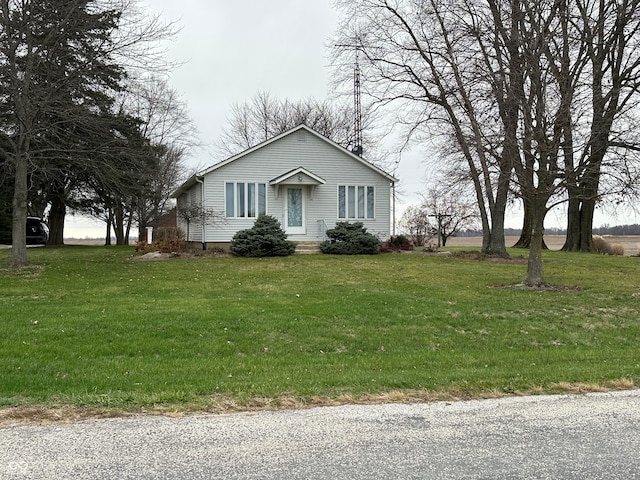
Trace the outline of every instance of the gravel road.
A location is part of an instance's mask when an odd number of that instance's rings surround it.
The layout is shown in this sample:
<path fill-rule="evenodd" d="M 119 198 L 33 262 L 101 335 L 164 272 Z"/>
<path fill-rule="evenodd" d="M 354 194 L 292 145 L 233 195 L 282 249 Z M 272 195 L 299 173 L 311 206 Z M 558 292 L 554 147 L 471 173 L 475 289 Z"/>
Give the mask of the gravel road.
<path fill-rule="evenodd" d="M 154 416 L 87 421 L 69 425 L 17 426 L 0 429 L 0 479 L 397 479 L 640 479 L 640 390 L 582 395 L 540 396 L 448 403 L 329 407 L 290 411 L 188 416 L 180 419 Z"/>

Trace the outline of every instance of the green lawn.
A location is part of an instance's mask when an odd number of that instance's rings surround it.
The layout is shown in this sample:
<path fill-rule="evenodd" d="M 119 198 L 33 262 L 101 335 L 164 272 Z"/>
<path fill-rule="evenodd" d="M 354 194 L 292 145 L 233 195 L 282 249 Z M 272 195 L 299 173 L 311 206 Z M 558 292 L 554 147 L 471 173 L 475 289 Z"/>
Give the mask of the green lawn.
<path fill-rule="evenodd" d="M 316 255 L 261 259 L 227 258 L 196 258 L 149 262 L 131 261 L 132 248 L 75 247 L 29 249 L 34 267 L 17 272 L 0 269 L 0 406 L 88 406 L 129 410 L 150 409 L 203 410 L 224 402 L 244 406 L 288 398 L 304 403 L 318 397 L 359 399 L 387 394 L 478 396 L 522 392 L 554 392 L 576 384 L 632 386 L 640 381 L 640 258 L 544 252 L 546 281 L 562 288 L 546 292 L 504 287 L 523 281 L 527 264 L 510 264 L 413 254 L 343 257 Z M 6 265 L 9 251 L 0 251 L 0 265 Z"/>

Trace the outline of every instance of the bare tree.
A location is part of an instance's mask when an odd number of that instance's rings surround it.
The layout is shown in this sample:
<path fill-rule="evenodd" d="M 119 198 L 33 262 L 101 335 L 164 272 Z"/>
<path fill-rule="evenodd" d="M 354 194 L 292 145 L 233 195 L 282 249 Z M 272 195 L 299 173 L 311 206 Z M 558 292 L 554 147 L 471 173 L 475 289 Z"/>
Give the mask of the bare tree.
<path fill-rule="evenodd" d="M 185 101 L 175 89 L 170 86 L 166 78 L 154 74 L 132 79 L 123 96 L 118 100 L 122 109 L 141 122 L 141 134 L 155 145 L 169 145 L 187 150 L 198 146 L 197 130 L 188 112 L 188 108 Z"/>
<path fill-rule="evenodd" d="M 423 246 L 429 237 L 431 226 L 429 220 L 429 213 L 424 207 L 424 205 L 410 205 L 404 211 L 400 221 L 400 228 L 409 235 L 414 245 Z"/>
<path fill-rule="evenodd" d="M 184 159 L 188 153 L 199 146 L 196 128 L 188 112 L 187 105 L 180 97 L 176 90 L 170 87 L 165 79 L 152 75 L 135 81 L 128 88 L 120 102 L 121 108 L 140 121 L 140 134 L 150 142 L 151 168 L 146 172 L 148 188 L 140 192 L 134 203 L 134 212 L 130 212 L 137 220 L 140 240 L 144 237 L 145 226 L 163 214 L 171 194 L 185 178 Z"/>
<path fill-rule="evenodd" d="M 445 246 L 448 239 L 463 230 L 473 228 L 477 226 L 478 218 L 476 206 L 473 201 L 468 200 L 462 189 L 440 182 L 437 186 L 430 188 L 423 198 L 420 208 L 426 215 L 429 220 L 429 228 L 436 233 L 438 240 L 438 247 Z"/>
<path fill-rule="evenodd" d="M 349 150 L 353 149 L 355 140 L 353 107 L 349 104 L 331 103 L 327 101 L 320 101 L 310 98 L 297 101 L 276 99 L 266 92 L 260 92 L 249 101 L 233 105 L 227 128 L 223 132 L 217 144 L 217 148 L 221 156 L 225 157 L 239 153 L 299 125 L 304 124 Z M 377 157 L 372 135 L 363 135 L 368 158 Z M 371 116 L 365 110 L 364 117 L 365 130 L 369 124 Z"/>
<path fill-rule="evenodd" d="M 500 83 L 486 72 L 486 66 L 477 64 L 482 58 L 483 48 L 469 32 L 490 25 L 490 14 L 464 2 L 360 0 L 342 2 L 345 18 L 334 54 L 338 66 L 356 45 L 361 51 L 363 82 L 366 94 L 372 97 L 379 106 L 394 106 L 394 122 L 402 126 L 407 139 L 424 134 L 445 139 L 454 138 L 474 186 L 483 232 L 483 252 L 507 256 L 504 240 L 504 219 L 514 158 L 514 143 L 504 141 L 504 127 L 497 112 L 496 95 L 504 99 L 504 118 L 512 118 L 518 109 L 510 83 Z"/>
<path fill-rule="evenodd" d="M 186 240 L 190 242 L 190 228 L 191 224 L 198 224 L 202 226 L 208 225 L 212 226 L 218 224 L 223 223 L 227 220 L 224 212 L 204 207 L 200 204 L 194 203 L 187 203 L 185 204 L 179 204 L 177 208 L 177 217 L 185 222 L 186 226 Z"/>
<path fill-rule="evenodd" d="M 363 71 L 370 86 L 368 92 L 381 105 L 399 105 L 400 118 L 407 124 L 406 135 L 453 136 L 474 185 L 484 233 L 483 250 L 489 254 L 504 251 L 504 213 L 511 181 L 526 207 L 525 239 L 530 249 L 526 283 L 533 286 L 544 285 L 541 256 L 544 217 L 553 204 L 564 200 L 562 192 L 568 193 L 570 231 L 565 249 L 589 246 L 594 204 L 601 196 L 601 173 L 605 165 L 619 183 L 619 191 L 628 191 L 637 180 L 638 167 L 630 168 L 631 159 L 614 163 L 615 154 L 638 149 L 628 126 L 637 92 L 640 57 L 637 48 L 640 20 L 638 1 L 607 2 L 596 0 L 577 2 L 569 0 L 517 1 L 487 0 L 480 2 L 453 0 L 449 2 L 398 0 L 363 0 L 346 2 L 342 45 L 355 38 L 368 63 Z M 338 49 L 336 59 L 344 52 Z"/>
<path fill-rule="evenodd" d="M 638 135 L 629 125 L 635 124 L 637 115 L 635 109 L 640 58 L 636 47 L 640 23 L 638 16 L 640 3 L 635 1 L 611 2 L 590 1 L 578 2 L 564 0 L 560 2 L 520 3 L 524 26 L 520 27 L 524 56 L 528 63 L 527 83 L 538 98 L 537 102 L 524 101 L 523 118 L 533 141 L 522 140 L 523 152 L 531 151 L 531 146 L 543 146 L 546 153 L 558 156 L 546 170 L 562 176 L 562 191 L 555 190 L 549 204 L 568 201 L 568 234 L 563 250 L 591 252 L 593 217 L 597 203 L 613 197 L 618 202 L 638 194 L 638 163 L 634 158 L 638 149 Z M 532 204 L 532 196 L 526 187 L 518 192 L 524 204 L 524 222 L 522 235 L 516 246 L 530 247 L 535 216 L 540 207 Z M 534 170 L 541 171 L 536 155 L 527 154 L 524 161 L 532 162 L 527 169 L 517 171 L 518 188 L 534 183 Z M 525 112 L 536 109 L 538 114 L 527 117 Z"/>
<path fill-rule="evenodd" d="M 640 51 L 637 47 L 640 36 L 640 2 L 633 0 L 610 2 L 588 0 L 580 2 L 571 2 L 572 8 L 569 13 L 572 29 L 567 31 L 567 36 L 581 39 L 580 57 L 575 58 L 574 63 L 583 63 L 582 76 L 575 84 L 589 86 L 586 101 L 581 104 L 580 117 L 576 116 L 572 142 L 573 155 L 565 155 L 568 195 L 568 213 L 567 238 L 563 250 L 592 252 L 592 239 L 593 217 L 597 203 L 607 194 L 624 195 L 630 192 L 636 196 L 639 183 L 637 161 L 633 160 L 640 148 L 636 132 L 631 126 L 636 124 L 637 116 L 635 107 L 638 102 L 638 81 L 640 77 Z M 604 179 L 608 190 L 602 190 Z"/>

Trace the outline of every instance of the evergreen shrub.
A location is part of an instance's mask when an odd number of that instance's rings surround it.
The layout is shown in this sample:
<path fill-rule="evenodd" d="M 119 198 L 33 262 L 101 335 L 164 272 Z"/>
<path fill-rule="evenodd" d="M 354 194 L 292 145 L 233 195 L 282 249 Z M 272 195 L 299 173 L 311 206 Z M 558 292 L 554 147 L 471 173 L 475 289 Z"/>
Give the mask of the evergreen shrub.
<path fill-rule="evenodd" d="M 233 255 L 247 257 L 262 257 L 285 256 L 292 255 L 295 251 L 295 243 L 287 240 L 287 235 L 282 229 L 278 220 L 272 216 L 261 214 L 256 220 L 252 228 L 239 231 L 235 234 L 231 242 L 230 250 Z"/>
<path fill-rule="evenodd" d="M 367 254 L 378 254 L 380 247 L 380 240 L 375 235 L 368 233 L 362 222 L 356 222 L 352 223 L 346 222 L 338 222 L 334 228 L 327 230 L 326 234 L 330 239 L 320 244 L 321 253 L 332 254 L 350 255 Z"/>

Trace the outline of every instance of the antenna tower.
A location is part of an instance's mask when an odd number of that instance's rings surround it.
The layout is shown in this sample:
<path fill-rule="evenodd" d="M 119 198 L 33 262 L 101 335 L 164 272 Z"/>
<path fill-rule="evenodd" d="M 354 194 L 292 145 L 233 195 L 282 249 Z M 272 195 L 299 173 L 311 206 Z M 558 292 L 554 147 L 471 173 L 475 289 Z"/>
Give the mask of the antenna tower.
<path fill-rule="evenodd" d="M 362 129 L 362 114 L 361 103 L 360 80 L 359 53 L 360 47 L 356 45 L 356 51 L 354 73 L 354 146 L 352 152 L 361 157 L 363 152 Z"/>

